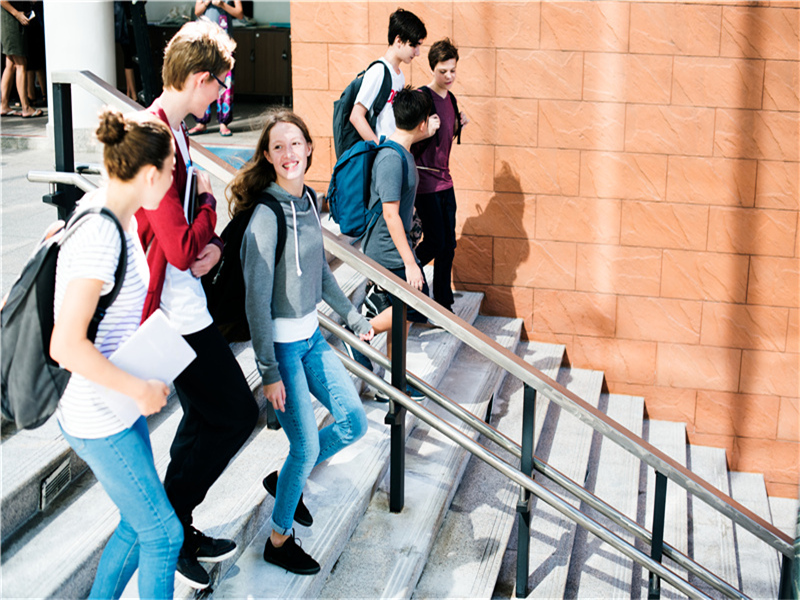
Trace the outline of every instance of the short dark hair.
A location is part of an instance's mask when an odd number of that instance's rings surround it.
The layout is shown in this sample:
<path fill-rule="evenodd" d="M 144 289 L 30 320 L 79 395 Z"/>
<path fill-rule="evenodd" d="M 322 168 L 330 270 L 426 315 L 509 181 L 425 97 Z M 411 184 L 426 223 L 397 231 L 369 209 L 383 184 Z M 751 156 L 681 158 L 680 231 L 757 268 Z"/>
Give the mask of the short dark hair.
<path fill-rule="evenodd" d="M 407 42 L 414 46 L 419 45 L 423 39 L 427 38 L 427 31 L 423 22 L 414 14 L 401 8 L 399 8 L 389 16 L 388 42 L 391 46 L 394 42 L 395 38 L 399 37 L 401 42 Z"/>
<path fill-rule="evenodd" d="M 428 119 L 431 113 L 433 105 L 430 94 L 420 90 L 415 90 L 407 86 L 396 94 L 393 103 L 393 109 L 397 128 L 407 131 L 412 131 L 422 122 Z"/>
<path fill-rule="evenodd" d="M 457 47 L 451 42 L 449 38 L 445 38 L 434 43 L 430 48 L 428 55 L 428 61 L 431 69 L 433 70 L 438 63 L 454 59 L 458 62 L 459 56 Z"/>

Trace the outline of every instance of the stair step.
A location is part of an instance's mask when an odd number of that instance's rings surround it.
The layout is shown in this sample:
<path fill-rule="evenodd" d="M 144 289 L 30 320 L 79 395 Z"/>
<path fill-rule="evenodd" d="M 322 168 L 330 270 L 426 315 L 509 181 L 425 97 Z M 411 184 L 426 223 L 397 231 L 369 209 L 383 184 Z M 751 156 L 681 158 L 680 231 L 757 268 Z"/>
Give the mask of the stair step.
<path fill-rule="evenodd" d="M 486 463 L 474 457 L 469 460 L 467 468 L 444 521 L 414 594 L 414 598 L 490 598 L 495 587 L 514 520 L 518 487 Z M 518 379 L 506 378 L 503 388 L 495 397 L 493 404 L 492 425 L 511 439 L 519 440 L 521 436 L 523 385 Z M 517 349 L 519 355 L 551 378 L 555 378 L 564 358 L 565 346 L 526 342 Z M 517 467 L 519 461 L 499 450 L 500 457 Z M 544 421 L 544 411 L 539 411 L 537 421 L 540 432 Z M 492 450 L 498 450 L 483 437 L 479 441 Z"/>
<path fill-rule="evenodd" d="M 632 598 L 634 562 L 580 527 L 576 535 L 566 596 L 584 598 Z M 600 438 L 599 451 L 589 464 L 595 475 L 593 493 L 631 519 L 636 521 L 641 461 L 632 454 L 607 438 Z M 637 435 L 642 435 L 644 398 L 619 395 L 606 395 L 601 401 L 601 406 L 606 406 L 606 414 L 612 419 Z M 634 544 L 634 536 L 623 532 L 600 514 L 583 505 L 582 510 L 630 543 Z"/>
<path fill-rule="evenodd" d="M 531 519 L 530 564 L 532 570 L 528 579 L 529 598 L 550 598 L 564 594 L 572 545 L 577 525 L 543 502 L 534 499 Z M 545 423 L 536 443 L 536 456 L 575 481 L 582 483 L 586 480 L 589 455 L 593 437 L 593 430 L 571 414 L 561 410 L 559 406 L 546 400 L 537 399 L 537 412 L 545 412 Z M 558 382 L 593 406 L 598 407 L 603 385 L 603 372 L 563 367 L 559 371 Z M 495 592 L 501 595 L 516 594 L 515 584 L 517 539 L 517 523 L 514 525 Z M 541 478 L 542 485 L 560 495 L 564 493 L 555 485 Z M 577 501 L 570 499 L 574 506 L 578 505 Z"/>
<path fill-rule="evenodd" d="M 794 540 L 798 535 L 798 510 L 800 503 L 798 499 L 775 497 L 769 496 L 769 502 L 773 525 Z"/>
<path fill-rule="evenodd" d="M 736 588 L 740 587 L 733 527 L 731 520 L 715 510 L 698 498 L 692 496 L 692 526 L 691 530 L 694 548 L 693 559 Z M 691 445 L 690 449 L 691 471 L 727 495 L 730 491 L 726 455 L 725 449 Z M 713 595 L 713 590 L 691 576 L 689 581 Z"/>
<path fill-rule="evenodd" d="M 777 598 L 781 563 L 778 552 L 740 526 L 734 525 L 739 564 L 741 572 L 742 590 L 746 595 L 755 598 Z M 754 473 L 730 472 L 731 497 L 766 521 L 770 522 L 770 509 L 763 475 Z"/>
<path fill-rule="evenodd" d="M 347 448 L 328 463 L 319 466 L 313 473 L 304 492 L 306 500 L 315 517 L 315 526 L 300 533 L 304 548 L 322 565 L 321 573 L 313 577 L 297 577 L 263 561 L 261 553 L 270 531 L 268 525 L 262 529 L 243 553 L 231 575 L 222 580 L 215 593 L 218 598 L 252 596 L 259 597 L 313 597 L 319 594 L 328 574 L 333 569 L 345 546 L 353 546 L 348 541 L 365 513 L 377 486 L 388 466 L 389 454 L 389 432 L 383 421 L 387 406 L 367 403 L 366 408 L 372 426 L 364 439 Z M 422 377 L 435 386 L 443 380 L 446 365 L 452 362 L 457 346 L 453 346 L 453 353 L 428 373 L 417 367 Z M 407 417 L 408 445 L 407 462 L 413 445 L 412 439 L 416 419 Z M 455 339 L 440 330 L 427 330 L 449 345 Z M 428 339 L 426 349 L 434 355 L 438 355 L 434 339 Z M 411 467 L 407 471 L 406 490 L 411 489 Z M 407 503 L 411 494 L 407 490 Z"/>

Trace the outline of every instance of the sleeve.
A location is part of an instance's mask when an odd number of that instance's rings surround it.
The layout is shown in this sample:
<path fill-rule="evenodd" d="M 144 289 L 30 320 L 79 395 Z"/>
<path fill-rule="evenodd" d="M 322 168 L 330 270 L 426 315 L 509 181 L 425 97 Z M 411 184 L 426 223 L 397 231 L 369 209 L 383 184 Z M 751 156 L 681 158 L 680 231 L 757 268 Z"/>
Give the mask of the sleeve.
<path fill-rule="evenodd" d="M 393 151 L 385 151 L 378 154 L 375 160 L 373 174 L 376 191 L 381 202 L 400 202 L 402 193 L 403 181 L 402 182 L 403 170 L 402 159 L 399 154 Z"/>
<path fill-rule="evenodd" d="M 168 262 L 180 270 L 188 270 L 202 250 L 215 238 L 216 214 L 216 201 L 211 194 L 200 194 L 200 206 L 192 225 L 187 223 L 183 210 L 182 198 L 173 178 L 173 182 L 165 196 L 156 210 L 146 212 L 150 227 L 165 255 Z"/>
<path fill-rule="evenodd" d="M 356 97 L 355 102 L 363 105 L 369 111 L 376 99 L 381 87 L 385 73 L 385 65 L 381 62 L 374 65 L 367 70 L 363 77 L 361 87 Z"/>
<path fill-rule="evenodd" d="M 245 285 L 245 310 L 252 337 L 252 341 L 257 366 L 262 377 L 262 384 L 267 385 L 281 380 L 273 344 L 272 304 L 274 269 L 277 241 L 277 224 L 274 213 L 266 207 L 257 206 L 243 237 L 240 254 Z"/>
<path fill-rule="evenodd" d="M 99 215 L 88 217 L 71 233 L 59 252 L 58 266 L 66 276 L 66 282 L 76 279 L 93 279 L 105 282 L 100 295 L 110 292 L 115 282 L 115 275 L 122 246 L 122 241 L 116 227 L 111 221 Z"/>
<path fill-rule="evenodd" d="M 322 294 L 323 300 L 331 306 L 345 321 L 349 329 L 359 335 L 367 333 L 371 327 L 370 323 L 363 317 L 355 306 L 350 301 L 339 286 L 327 262 L 323 260 L 322 285 Z"/>

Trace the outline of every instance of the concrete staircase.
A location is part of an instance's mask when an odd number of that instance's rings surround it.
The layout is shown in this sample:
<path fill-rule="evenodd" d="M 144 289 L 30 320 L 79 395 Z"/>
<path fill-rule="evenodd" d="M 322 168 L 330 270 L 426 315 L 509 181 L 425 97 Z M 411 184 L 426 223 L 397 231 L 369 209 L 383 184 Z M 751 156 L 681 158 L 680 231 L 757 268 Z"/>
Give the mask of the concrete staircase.
<path fill-rule="evenodd" d="M 261 478 L 281 465 L 289 448 L 284 432 L 267 430 L 264 418 L 195 514 L 197 526 L 211 535 L 235 538 L 239 553 L 211 570 L 214 598 L 273 597 L 512 597 L 515 593 L 517 487 L 439 433 L 408 415 L 405 508 L 399 515 L 388 512 L 388 428 L 383 422 L 387 405 L 375 403 L 367 390 L 363 398 L 370 424 L 368 436 L 313 472 L 304 495 L 316 521 L 313 528 L 296 527 L 304 546 L 323 566 L 315 577 L 295 577 L 261 559 L 273 502 L 261 485 Z M 100 552 L 118 522 L 116 507 L 62 439 L 54 422 L 32 432 L 4 432 L 2 447 L 2 598 L 78 598 L 87 595 Z M 602 373 L 570 367 L 563 346 L 520 341 L 520 320 L 478 316 L 480 294 L 464 293 L 457 297 L 457 314 L 524 359 L 753 510 L 793 535 L 797 510 L 795 501 L 767 497 L 762 476 L 726 471 L 724 450 L 686 446 L 685 427 L 679 424 L 644 420 L 643 399 L 606 393 Z M 534 502 L 529 597 L 640 597 L 645 595 L 649 574 L 545 505 Z M 536 455 L 650 529 L 654 475 L 630 455 L 545 399 L 538 402 L 536 417 Z M 489 417 L 497 429 L 518 441 L 521 430 L 522 385 L 440 329 L 413 326 L 408 345 L 408 369 L 475 414 Z M 668 486 L 666 541 L 697 559 L 753 598 L 777 596 L 779 555 L 748 533 L 736 528 L 675 485 Z M 168 463 L 168 449 L 181 415 L 178 403 L 173 401 L 149 422 L 156 464 L 162 477 Z M 333 260 L 336 278 L 356 303 L 364 297 L 364 280 L 357 272 Z M 264 403 L 249 344 L 233 348 L 262 408 Z M 49 491 L 65 490 L 42 511 L 39 507 L 43 479 L 49 479 Z M 427 407 L 461 430 L 466 429 L 449 415 L 428 401 Z M 178 584 L 175 597 L 195 597 L 192 589 Z M 501 457 L 514 463 L 507 453 L 480 439 Z M 318 406 L 318 425 L 327 422 L 327 412 Z M 135 577 L 124 597 L 137 597 Z M 563 495 L 559 487 L 538 477 L 549 488 Z M 665 586 L 664 598 L 678 596 Z"/>

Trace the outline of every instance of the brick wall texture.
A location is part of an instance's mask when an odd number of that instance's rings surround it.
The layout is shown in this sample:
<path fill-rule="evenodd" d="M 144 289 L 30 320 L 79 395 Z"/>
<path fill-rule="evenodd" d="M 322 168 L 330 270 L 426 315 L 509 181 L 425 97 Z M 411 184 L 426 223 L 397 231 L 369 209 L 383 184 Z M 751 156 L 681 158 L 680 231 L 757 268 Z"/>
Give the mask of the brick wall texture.
<path fill-rule="evenodd" d="M 527 338 L 565 344 L 572 365 L 605 370 L 609 391 L 644 396 L 649 417 L 687 422 L 690 442 L 727 448 L 731 469 L 764 472 L 770 494 L 796 496 L 799 477 L 800 297 L 800 10 L 797 2 L 356 2 L 295 2 L 291 4 L 294 107 L 309 123 L 317 145 L 310 178 L 317 189 L 326 189 L 334 158 L 331 141 L 332 103 L 355 74 L 386 51 L 388 15 L 400 5 L 423 18 L 429 33 L 420 57 L 404 67 L 407 82 L 417 87 L 431 81 L 426 52 L 433 41 L 449 36 L 461 50 L 455 93 L 471 121 L 450 157 L 458 202 L 458 244 L 454 269 L 455 288 L 485 292 L 484 313 L 524 318 Z"/>

